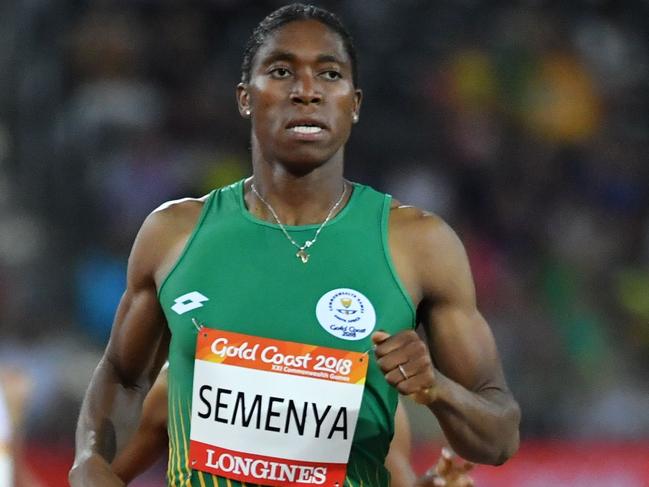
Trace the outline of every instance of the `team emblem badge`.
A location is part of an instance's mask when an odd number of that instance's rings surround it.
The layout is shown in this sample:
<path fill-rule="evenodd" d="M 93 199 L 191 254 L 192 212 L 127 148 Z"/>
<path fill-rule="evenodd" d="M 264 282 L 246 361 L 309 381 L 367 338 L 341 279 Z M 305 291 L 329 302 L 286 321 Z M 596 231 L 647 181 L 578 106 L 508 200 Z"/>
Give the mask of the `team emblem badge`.
<path fill-rule="evenodd" d="M 356 290 L 345 288 L 338 288 L 325 293 L 319 300 L 316 306 L 316 316 L 320 324 L 328 333 L 345 340 L 360 340 L 370 335 L 376 324 L 376 315 L 373 305 L 366 296 Z"/>

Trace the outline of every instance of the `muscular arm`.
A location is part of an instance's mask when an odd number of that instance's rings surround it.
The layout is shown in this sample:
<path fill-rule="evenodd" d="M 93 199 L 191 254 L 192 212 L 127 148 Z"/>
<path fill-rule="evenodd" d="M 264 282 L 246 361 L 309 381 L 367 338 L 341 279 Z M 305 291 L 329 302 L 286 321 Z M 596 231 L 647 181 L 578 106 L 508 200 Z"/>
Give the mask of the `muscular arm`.
<path fill-rule="evenodd" d="M 415 484 L 416 476 L 410 464 L 411 450 L 411 438 L 410 425 L 406 411 L 400 401 L 395 414 L 395 430 L 388 454 L 385 460 L 385 466 L 390 471 L 392 487 L 411 487 Z"/>
<path fill-rule="evenodd" d="M 422 477 L 417 478 L 411 466 L 411 429 L 407 413 L 400 400 L 395 415 L 395 431 L 385 463 L 386 468 L 391 472 L 391 487 L 435 487 L 439 486 L 454 487 L 473 487 L 473 481 L 467 473 L 473 465 L 469 463 L 458 464 L 453 461 L 453 455 L 448 449 L 444 448 L 435 466 L 431 467 Z"/>
<path fill-rule="evenodd" d="M 112 469 L 125 483 L 129 482 L 154 464 L 167 450 L 168 443 L 167 428 L 167 370 L 163 368 L 144 402 L 140 423 L 134 435 L 124 449 L 120 452 L 112 463 Z"/>
<path fill-rule="evenodd" d="M 380 362 L 388 381 L 404 394 L 415 394 L 418 401 L 427 405 L 437 418 L 450 444 L 459 455 L 470 461 L 497 465 L 503 463 L 517 450 L 519 441 L 518 430 L 520 411 L 506 384 L 494 339 L 489 327 L 477 309 L 473 282 L 465 252 L 461 243 L 451 229 L 438 218 L 412 208 L 397 211 L 396 222 L 391 221 L 391 247 L 396 255 L 397 268 L 403 271 L 404 281 L 418 304 L 418 318 L 425 328 L 428 339 L 429 354 L 414 332 L 405 332 L 389 338 L 379 334 L 374 340 L 380 344 Z M 399 363 L 409 371 L 409 380 L 403 380 L 398 369 Z"/>
<path fill-rule="evenodd" d="M 420 306 L 420 316 L 429 340 L 429 345 L 436 369 L 436 383 L 429 406 L 437 417 L 448 440 L 457 453 L 468 460 L 485 463 L 502 464 L 518 449 L 520 411 L 506 384 L 494 338 L 488 325 L 477 308 L 473 281 L 464 249 L 456 235 L 442 222 L 434 217 L 424 217 L 429 247 L 436 249 L 435 255 L 428 255 L 429 260 L 440 259 L 439 264 L 428 266 L 422 278 L 424 298 Z"/>
<path fill-rule="evenodd" d="M 104 354 L 94 373 L 82 405 L 76 433 L 76 447 L 75 462 L 69 477 L 72 486 L 119 486 L 123 484 L 110 469 L 110 463 L 128 440 L 138 424 L 143 400 L 166 357 L 169 335 L 164 316 L 157 299 L 157 285 L 170 267 L 192 228 L 201 204 L 188 202 L 152 213 L 145 222 L 136 239 L 129 261 L 127 277 L 127 288 L 118 307 L 110 339 Z"/>

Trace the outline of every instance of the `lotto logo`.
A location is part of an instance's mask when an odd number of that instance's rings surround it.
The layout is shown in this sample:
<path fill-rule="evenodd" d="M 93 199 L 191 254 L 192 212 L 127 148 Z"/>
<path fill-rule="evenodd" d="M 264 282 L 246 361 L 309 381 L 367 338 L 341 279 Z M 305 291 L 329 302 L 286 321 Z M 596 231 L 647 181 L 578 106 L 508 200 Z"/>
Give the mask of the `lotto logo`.
<path fill-rule="evenodd" d="M 178 297 L 174 300 L 175 304 L 170 308 L 175 312 L 180 315 L 181 315 L 191 310 L 202 307 L 203 305 L 202 303 L 210 299 L 205 296 L 197 291 L 193 291 Z"/>

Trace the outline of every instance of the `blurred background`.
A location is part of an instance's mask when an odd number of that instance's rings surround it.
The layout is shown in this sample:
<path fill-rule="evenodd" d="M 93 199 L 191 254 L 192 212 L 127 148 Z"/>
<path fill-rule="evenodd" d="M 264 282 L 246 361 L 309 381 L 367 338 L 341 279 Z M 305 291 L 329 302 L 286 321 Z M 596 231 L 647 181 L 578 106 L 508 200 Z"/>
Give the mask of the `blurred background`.
<path fill-rule="evenodd" d="M 471 261 L 481 308 L 494 330 L 511 388 L 521 405 L 523 446 L 518 456 L 501 469 L 476 468 L 477 486 L 647 487 L 649 478 L 649 2 L 641 0 L 495 1 L 354 0 L 314 2 L 339 14 L 352 33 L 359 53 L 364 105 L 347 150 L 347 176 L 443 216 L 461 236 Z M 117 302 L 123 290 L 127 254 L 143 218 L 163 201 L 182 196 L 196 196 L 249 174 L 248 125 L 237 113 L 234 96 L 245 41 L 258 21 L 285 1 L 78 0 L 0 1 L 0 369 L 13 403 L 28 464 L 42 486 L 63 487 L 72 457 L 73 432 L 82 395 L 107 339 Z M 419 472 L 436 457 L 441 437 L 426 413 L 409 404 L 415 431 L 415 460 Z M 161 486 L 161 468 L 135 485 Z"/>

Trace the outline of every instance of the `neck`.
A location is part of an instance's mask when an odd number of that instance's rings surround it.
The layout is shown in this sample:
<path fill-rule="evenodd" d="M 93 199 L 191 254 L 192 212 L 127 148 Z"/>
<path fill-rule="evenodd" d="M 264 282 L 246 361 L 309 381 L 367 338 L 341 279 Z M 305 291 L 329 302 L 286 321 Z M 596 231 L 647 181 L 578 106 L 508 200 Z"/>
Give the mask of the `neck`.
<path fill-rule="evenodd" d="M 334 159 L 304 174 L 296 174 L 290 171 L 280 163 L 270 163 L 253 157 L 253 177 L 246 181 L 245 190 L 245 200 L 250 212 L 262 219 L 274 221 L 273 215 L 251 190 L 250 186 L 254 183 L 256 189 L 277 214 L 282 224 L 287 225 L 302 225 L 322 223 L 334 204 L 338 201 L 346 185 L 343 175 L 342 156 L 339 161 Z M 338 207 L 338 211 L 345 206 L 350 192 L 348 188 L 345 198 Z"/>

